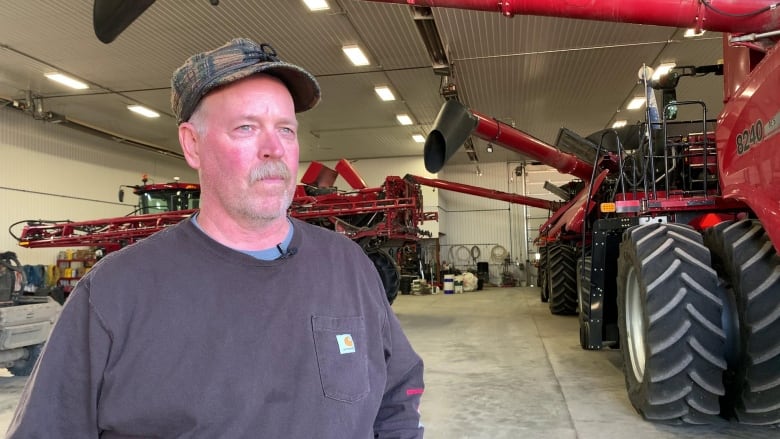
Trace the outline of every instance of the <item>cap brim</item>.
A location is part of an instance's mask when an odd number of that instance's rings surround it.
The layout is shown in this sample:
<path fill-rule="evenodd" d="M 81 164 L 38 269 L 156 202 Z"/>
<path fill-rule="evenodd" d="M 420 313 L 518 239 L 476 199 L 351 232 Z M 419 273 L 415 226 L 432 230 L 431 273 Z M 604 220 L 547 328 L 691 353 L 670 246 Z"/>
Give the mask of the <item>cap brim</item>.
<path fill-rule="evenodd" d="M 232 72 L 214 81 L 204 92 L 203 97 L 215 88 L 225 85 L 258 73 L 264 73 L 275 77 L 281 80 L 289 90 L 293 100 L 296 113 L 304 112 L 316 106 L 320 100 L 321 92 L 318 84 L 316 80 L 310 73 L 295 65 L 283 62 L 268 62 L 252 65 Z"/>

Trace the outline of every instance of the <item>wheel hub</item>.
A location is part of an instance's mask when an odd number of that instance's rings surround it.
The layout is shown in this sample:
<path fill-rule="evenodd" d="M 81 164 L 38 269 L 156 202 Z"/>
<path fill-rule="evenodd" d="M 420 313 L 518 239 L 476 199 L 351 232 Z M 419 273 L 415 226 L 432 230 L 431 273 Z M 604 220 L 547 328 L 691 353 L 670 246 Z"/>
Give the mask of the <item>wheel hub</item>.
<path fill-rule="evenodd" d="M 626 335 L 631 365 L 630 367 L 634 376 L 638 382 L 642 382 L 644 377 L 646 360 L 645 351 L 643 307 L 638 280 L 636 274 L 635 269 L 631 268 L 627 276 L 625 288 L 626 299 L 625 320 L 627 333 Z"/>

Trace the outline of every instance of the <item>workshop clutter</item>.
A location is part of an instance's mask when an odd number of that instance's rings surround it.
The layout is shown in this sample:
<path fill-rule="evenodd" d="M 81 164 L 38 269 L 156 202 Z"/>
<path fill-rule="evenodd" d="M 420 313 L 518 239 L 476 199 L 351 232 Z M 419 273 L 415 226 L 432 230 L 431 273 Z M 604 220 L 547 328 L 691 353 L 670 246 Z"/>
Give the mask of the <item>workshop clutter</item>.
<path fill-rule="evenodd" d="M 499 244 L 443 244 L 442 249 L 447 248 L 442 253 L 447 255 L 443 258 L 441 271 L 444 275 L 449 274 L 459 275 L 467 273 L 473 274 L 477 280 L 476 290 L 481 290 L 485 286 L 511 287 L 524 286 L 527 282 L 527 274 L 525 268 L 525 264 L 520 262 L 518 258 L 513 258 L 505 247 Z M 468 280 L 464 280 L 463 291 L 469 291 Z"/>

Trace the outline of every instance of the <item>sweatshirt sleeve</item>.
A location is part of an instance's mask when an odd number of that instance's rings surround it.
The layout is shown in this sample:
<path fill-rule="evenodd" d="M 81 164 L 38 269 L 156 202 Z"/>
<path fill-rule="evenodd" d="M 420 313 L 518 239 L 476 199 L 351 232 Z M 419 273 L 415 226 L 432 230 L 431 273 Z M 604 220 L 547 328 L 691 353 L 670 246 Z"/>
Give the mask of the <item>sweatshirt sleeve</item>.
<path fill-rule="evenodd" d="M 75 437 L 87 439 L 99 437 L 97 414 L 97 402 L 99 395 L 102 373 L 108 357 L 110 338 L 102 323 L 90 305 L 88 287 L 84 279 L 69 297 L 34 369 L 28 380 L 7 433 L 6 439 L 26 438 L 56 438 Z"/>
<path fill-rule="evenodd" d="M 424 430 L 420 420 L 420 401 L 424 389 L 423 374 L 423 361 L 414 351 L 402 330 L 399 321 L 388 305 L 387 315 L 388 319 L 385 331 L 387 374 L 387 383 L 382 401 L 374 426 L 374 439 L 422 439 Z"/>

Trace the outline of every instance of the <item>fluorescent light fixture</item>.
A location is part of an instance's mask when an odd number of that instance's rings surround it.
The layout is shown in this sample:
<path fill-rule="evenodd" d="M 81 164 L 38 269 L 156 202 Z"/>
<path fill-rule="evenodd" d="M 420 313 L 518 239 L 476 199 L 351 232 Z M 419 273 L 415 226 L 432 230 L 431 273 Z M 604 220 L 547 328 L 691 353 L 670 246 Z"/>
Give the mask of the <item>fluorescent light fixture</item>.
<path fill-rule="evenodd" d="M 413 123 L 412 119 L 406 114 L 397 114 L 396 117 L 398 121 L 401 125 L 412 125 Z"/>
<path fill-rule="evenodd" d="M 391 89 L 387 86 L 376 86 L 375 91 L 382 101 L 393 101 L 396 99 Z"/>
<path fill-rule="evenodd" d="M 623 127 L 627 125 L 627 120 L 618 120 L 614 122 L 611 127 L 614 128 L 619 128 Z"/>
<path fill-rule="evenodd" d="M 355 66 L 365 66 L 370 64 L 366 56 L 360 48 L 356 45 L 350 45 L 346 46 L 343 46 L 342 49 L 345 54 Z"/>
<path fill-rule="evenodd" d="M 139 105 L 128 105 L 127 107 L 129 110 L 146 117 L 151 118 L 155 118 L 160 117 L 160 114 L 146 107 Z"/>
<path fill-rule="evenodd" d="M 643 96 L 637 96 L 632 99 L 628 104 L 626 108 L 628 110 L 635 110 L 641 108 L 645 103 L 646 98 Z"/>
<path fill-rule="evenodd" d="M 45 76 L 49 79 L 72 88 L 81 90 L 90 88 L 86 83 L 60 73 L 53 72 L 51 73 L 46 73 Z"/>
<path fill-rule="evenodd" d="M 706 31 L 702 30 L 697 33 L 695 28 L 690 28 L 685 31 L 684 36 L 686 38 L 693 38 L 703 36 Z"/>
<path fill-rule="evenodd" d="M 310 11 L 319 11 L 331 9 L 326 0 L 303 0 L 306 5 Z"/>
<path fill-rule="evenodd" d="M 659 65 L 654 71 L 652 78 L 654 80 L 658 80 L 662 76 L 668 73 L 672 68 L 676 67 L 676 62 L 666 62 Z"/>
<path fill-rule="evenodd" d="M 423 143 L 425 142 L 425 138 L 423 135 L 419 134 L 414 134 L 412 137 L 415 142 L 418 143 Z"/>
<path fill-rule="evenodd" d="M 486 150 L 488 153 L 492 153 L 493 151 L 493 145 L 489 143 L 486 148 Z"/>

